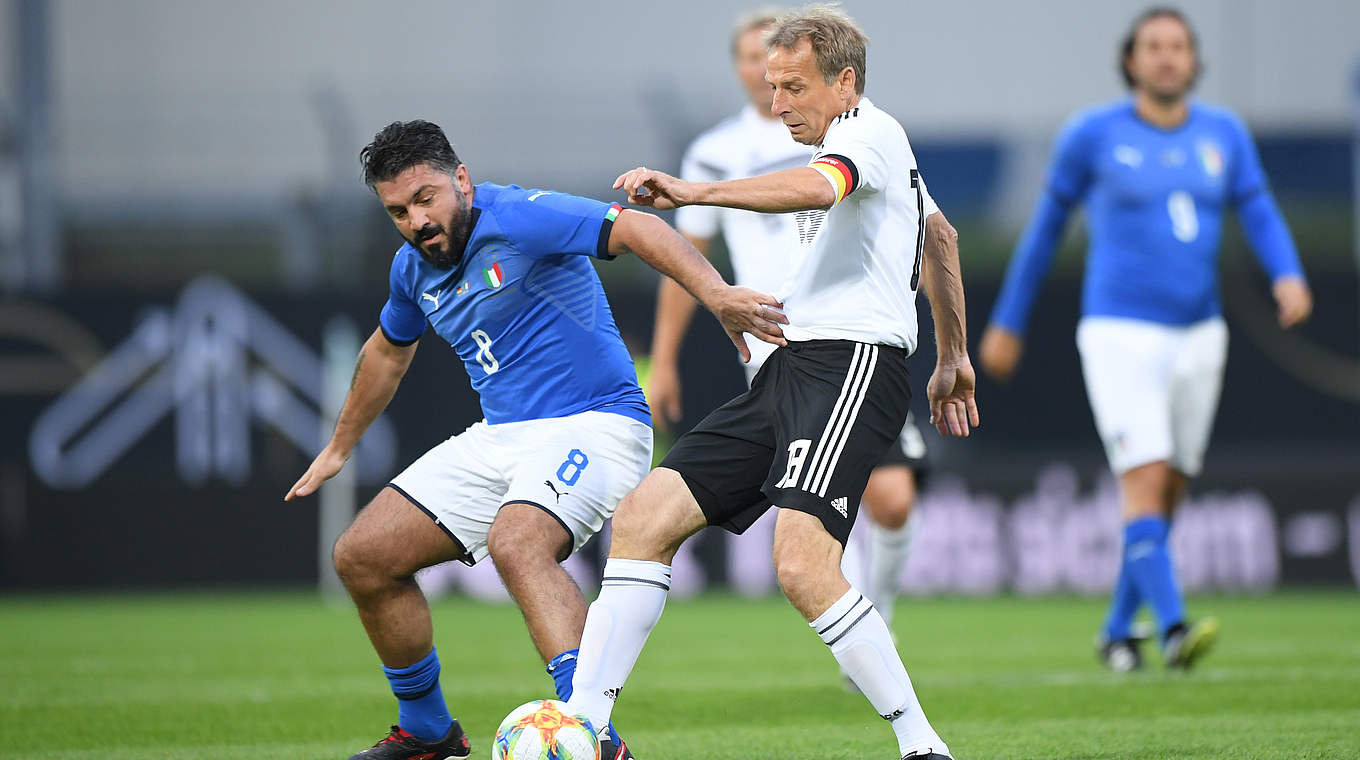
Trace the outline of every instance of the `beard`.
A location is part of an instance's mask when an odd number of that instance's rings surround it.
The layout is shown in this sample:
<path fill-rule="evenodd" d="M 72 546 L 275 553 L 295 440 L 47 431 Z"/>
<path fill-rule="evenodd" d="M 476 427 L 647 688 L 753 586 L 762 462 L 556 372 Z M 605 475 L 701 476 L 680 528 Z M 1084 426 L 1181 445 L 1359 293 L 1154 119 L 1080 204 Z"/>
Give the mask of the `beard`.
<path fill-rule="evenodd" d="M 414 247 L 425 261 L 440 270 L 450 270 L 457 266 L 463 257 L 472 232 L 473 220 L 466 197 L 458 192 L 458 208 L 448 226 L 430 223 L 415 232 L 413 239 L 408 238 L 408 242 Z M 427 244 L 427 241 L 442 233 L 445 239 L 443 243 Z"/>
<path fill-rule="evenodd" d="M 1145 92 L 1154 100 L 1165 105 L 1171 105 L 1187 97 L 1192 89 L 1195 79 L 1193 72 L 1190 76 L 1178 80 L 1161 82 L 1149 82 L 1143 85 Z M 1173 80 L 1169 76 L 1166 80 Z"/>

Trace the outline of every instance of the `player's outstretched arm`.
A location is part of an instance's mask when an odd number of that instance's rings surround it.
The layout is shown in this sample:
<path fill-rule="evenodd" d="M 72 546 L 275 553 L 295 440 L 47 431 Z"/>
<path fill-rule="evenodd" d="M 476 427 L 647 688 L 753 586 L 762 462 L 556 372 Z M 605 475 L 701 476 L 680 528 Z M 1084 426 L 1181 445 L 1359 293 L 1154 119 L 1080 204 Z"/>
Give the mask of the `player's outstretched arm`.
<path fill-rule="evenodd" d="M 745 362 L 750 360 L 750 354 L 741 333 L 749 333 L 764 341 L 782 346 L 786 344 L 780 324 L 788 324 L 778 301 L 771 296 L 746 288 L 728 285 L 705 257 L 680 234 L 659 218 L 637 211 L 625 211 L 616 220 L 611 230 L 608 250 L 611 254 L 634 253 L 655 269 L 676 281 L 719 319 Z"/>
<path fill-rule="evenodd" d="M 348 459 L 363 433 L 390 402 L 415 353 L 415 344 L 401 347 L 388 341 L 379 327 L 369 338 L 359 352 L 351 385 L 330 441 L 303 475 L 284 496 L 285 501 L 312 494 L 326 480 L 338 473 Z"/>
<path fill-rule="evenodd" d="M 922 282 L 931 305 L 936 331 L 938 361 L 927 387 L 931 410 L 931 422 L 942 435 L 968 436 L 971 428 L 980 425 L 980 417 L 974 396 L 975 376 L 967 351 L 965 305 L 957 243 L 958 234 L 940 211 L 927 218 L 923 255 Z"/>
<path fill-rule="evenodd" d="M 639 167 L 619 176 L 612 187 L 626 191 L 630 203 L 664 210 L 689 205 L 719 206 L 768 213 L 780 213 L 829 208 L 837 201 L 836 192 L 821 171 L 808 167 L 789 169 L 749 178 L 717 182 L 693 183 L 684 181 L 662 172 Z"/>

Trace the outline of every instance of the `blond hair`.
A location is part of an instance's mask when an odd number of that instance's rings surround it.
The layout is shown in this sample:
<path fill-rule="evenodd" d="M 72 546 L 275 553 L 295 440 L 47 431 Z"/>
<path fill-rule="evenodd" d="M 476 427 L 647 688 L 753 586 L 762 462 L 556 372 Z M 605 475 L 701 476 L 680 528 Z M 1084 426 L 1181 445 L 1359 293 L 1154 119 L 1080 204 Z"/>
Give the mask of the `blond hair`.
<path fill-rule="evenodd" d="M 742 36 L 753 30 L 765 29 L 774 25 L 777 19 L 787 11 L 776 6 L 767 5 L 749 11 L 738 17 L 734 24 L 731 41 L 732 55 L 736 56 L 739 42 Z"/>
<path fill-rule="evenodd" d="M 867 37 L 837 4 L 811 4 L 797 11 L 779 16 L 765 38 L 766 48 L 794 49 L 804 38 L 810 42 L 816 63 L 827 84 L 831 84 L 847 66 L 855 73 L 855 92 L 862 95 L 865 86 Z"/>

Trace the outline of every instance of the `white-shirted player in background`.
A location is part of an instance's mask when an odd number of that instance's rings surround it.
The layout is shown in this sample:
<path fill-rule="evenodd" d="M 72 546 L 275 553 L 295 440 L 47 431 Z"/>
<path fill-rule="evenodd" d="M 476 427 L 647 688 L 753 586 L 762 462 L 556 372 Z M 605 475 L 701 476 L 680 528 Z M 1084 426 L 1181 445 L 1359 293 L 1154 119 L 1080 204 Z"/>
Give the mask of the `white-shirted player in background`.
<path fill-rule="evenodd" d="M 963 295 L 954 234 L 926 192 L 903 127 L 864 97 L 866 38 L 847 16 L 832 6 L 815 6 L 778 18 L 767 38 L 767 77 L 774 90 L 773 109 L 796 141 L 818 147 L 811 164 L 750 178 L 695 184 L 640 167 L 617 179 L 632 203 L 662 208 L 709 204 L 773 213 L 794 212 L 799 244 L 791 247 L 785 263 L 790 275 L 781 291 L 787 344 L 769 357 L 746 392 L 716 410 L 680 439 L 660 465 L 619 504 L 600 594 L 588 612 L 570 706 L 597 726 L 607 726 L 614 703 L 663 609 L 669 587 L 670 563 L 682 542 L 709 524 L 740 532 L 773 506 L 778 508 L 773 558 L 780 586 L 875 709 L 894 728 L 901 757 L 947 759 L 948 749 L 927 720 L 881 615 L 840 571 L 841 554 L 871 472 L 884 451 L 897 440 L 910 406 L 907 358 L 917 344 L 916 289 L 924 284 L 934 311 L 939 361 L 928 385 L 933 421 L 942 434 L 964 435 L 979 422 L 966 343 Z"/>
<path fill-rule="evenodd" d="M 766 52 L 762 39 L 779 14 L 776 9 L 760 9 L 738 19 L 731 46 L 734 66 L 749 102 L 741 111 L 697 137 L 685 153 L 680 178 L 690 182 L 708 182 L 747 177 L 806 165 L 815 152 L 811 146 L 794 141 L 780 119 L 771 110 L 773 92 L 766 78 Z M 910 549 L 913 521 L 909 521 L 918 486 L 925 473 L 926 444 L 910 413 L 897 442 L 889 448 L 871 474 L 862 501 L 870 517 L 867 562 L 858 558 L 854 541 L 847 542 L 843 570 L 860 587 L 890 626 L 900 574 Z M 798 244 L 793 214 L 776 214 L 707 206 L 687 206 L 676 210 L 676 228 L 707 256 L 712 239 L 721 233 L 730 256 L 736 284 L 774 293 L 787 279 L 790 249 Z M 652 350 L 651 381 L 647 390 L 655 424 L 663 430 L 682 417 L 682 394 L 678 363 L 684 335 L 697 305 L 694 299 L 674 281 L 663 277 L 659 290 Z M 776 346 L 762 341 L 751 341 L 751 361 L 743 365 L 748 385 Z"/>

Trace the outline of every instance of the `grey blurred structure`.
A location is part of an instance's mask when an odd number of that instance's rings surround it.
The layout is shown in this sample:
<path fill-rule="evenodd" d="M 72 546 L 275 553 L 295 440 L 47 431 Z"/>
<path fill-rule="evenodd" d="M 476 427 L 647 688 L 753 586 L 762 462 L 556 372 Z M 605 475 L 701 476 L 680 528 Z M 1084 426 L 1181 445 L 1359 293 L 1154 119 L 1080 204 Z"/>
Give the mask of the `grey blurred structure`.
<path fill-rule="evenodd" d="M 431 337 L 384 418 L 367 433 L 351 484 L 333 482 L 316 505 L 278 502 L 326 436 L 360 336 L 374 327 L 398 237 L 359 177 L 357 153 L 375 131 L 395 119 L 427 118 L 444 126 L 476 181 L 512 182 L 607 199 L 616 174 L 637 164 L 675 168 L 690 139 L 743 105 L 729 62 L 730 24 L 744 5 L 708 0 L 675 5 L 537 0 L 498 3 L 149 0 L 0 0 L 0 419 L 0 589 L 332 583 L 327 548 L 356 505 L 403 465 L 482 414 L 455 353 Z M 1279 331 L 1259 271 L 1232 224 L 1222 251 L 1224 303 L 1234 334 L 1226 387 L 1205 476 L 1178 521 L 1177 548 L 1188 588 L 1238 591 L 1317 583 L 1360 585 L 1360 436 L 1357 276 L 1360 246 L 1360 2 L 1351 0 L 1185 0 L 1207 67 L 1197 95 L 1234 108 L 1250 123 L 1314 284 L 1318 309 L 1303 330 Z M 1071 112 L 1124 95 L 1115 50 L 1130 21 L 1152 0 L 846 0 L 845 7 L 871 35 L 867 93 L 905 125 L 935 197 L 962 231 L 970 321 L 980 334 L 1006 258 L 1042 184 L 1052 137 Z M 927 541 L 907 571 L 908 589 L 922 593 L 1087 592 L 1108 586 L 1118 550 L 1114 486 L 1090 429 L 1084 394 L 1071 338 L 1079 299 L 1079 247 L 1066 246 L 1035 310 L 1028 367 L 1006 387 L 979 381 L 986 425 L 966 443 L 932 438 L 937 474 L 923 496 Z M 687 426 L 743 386 L 725 335 L 701 317 L 686 343 Z M 702 557 L 677 557 L 676 583 L 761 593 L 772 588 L 767 552 L 729 552 L 721 541 Z M 656 275 L 632 256 L 599 267 L 620 330 L 640 356 L 653 311 Z M 479 595 L 499 587 L 489 565 L 469 574 L 462 587 Z M 935 360 L 927 340 L 911 365 L 919 382 Z"/>
<path fill-rule="evenodd" d="M 541 1 L 479 4 L 416 0 L 402 4 L 176 0 L 99 3 L 76 0 L 9 0 L 0 13 L 0 39 L 14 42 L 15 55 L 0 63 L 0 127 L 11 136 L 0 150 L 0 235 L 7 288 L 51 289 L 62 279 L 60 230 L 73 229 L 72 250 L 81 250 L 80 232 L 129 225 L 148 233 L 123 245 L 144 253 L 127 260 L 146 270 L 178 240 L 197 250 L 204 235 L 252 229 L 256 243 L 275 249 L 274 274 L 288 289 L 307 289 L 354 271 L 365 199 L 353 159 L 367 136 L 392 119 L 426 117 L 445 126 L 478 180 L 515 181 L 603 197 L 618 170 L 641 163 L 674 166 L 687 139 L 740 105 L 727 58 L 729 23 L 738 8 L 718 0 L 696 0 L 683 6 L 608 2 L 587 5 Z M 851 0 L 844 5 L 872 35 L 868 91 L 880 105 L 897 114 L 916 140 L 985 136 L 1008 147 L 993 212 L 1018 223 L 1037 190 L 1035 176 L 1055 127 L 1075 108 L 1119 95 L 1114 46 L 1143 0 L 937 3 Z M 1207 70 L 1199 95 L 1235 106 L 1255 128 L 1345 131 L 1350 121 L 1348 80 L 1357 54 L 1360 4 L 1343 0 L 1190 0 L 1181 4 L 1200 31 Z M 6 189 L 16 165 L 22 190 Z M 86 274 L 116 277 L 126 269 L 102 270 Z"/>

